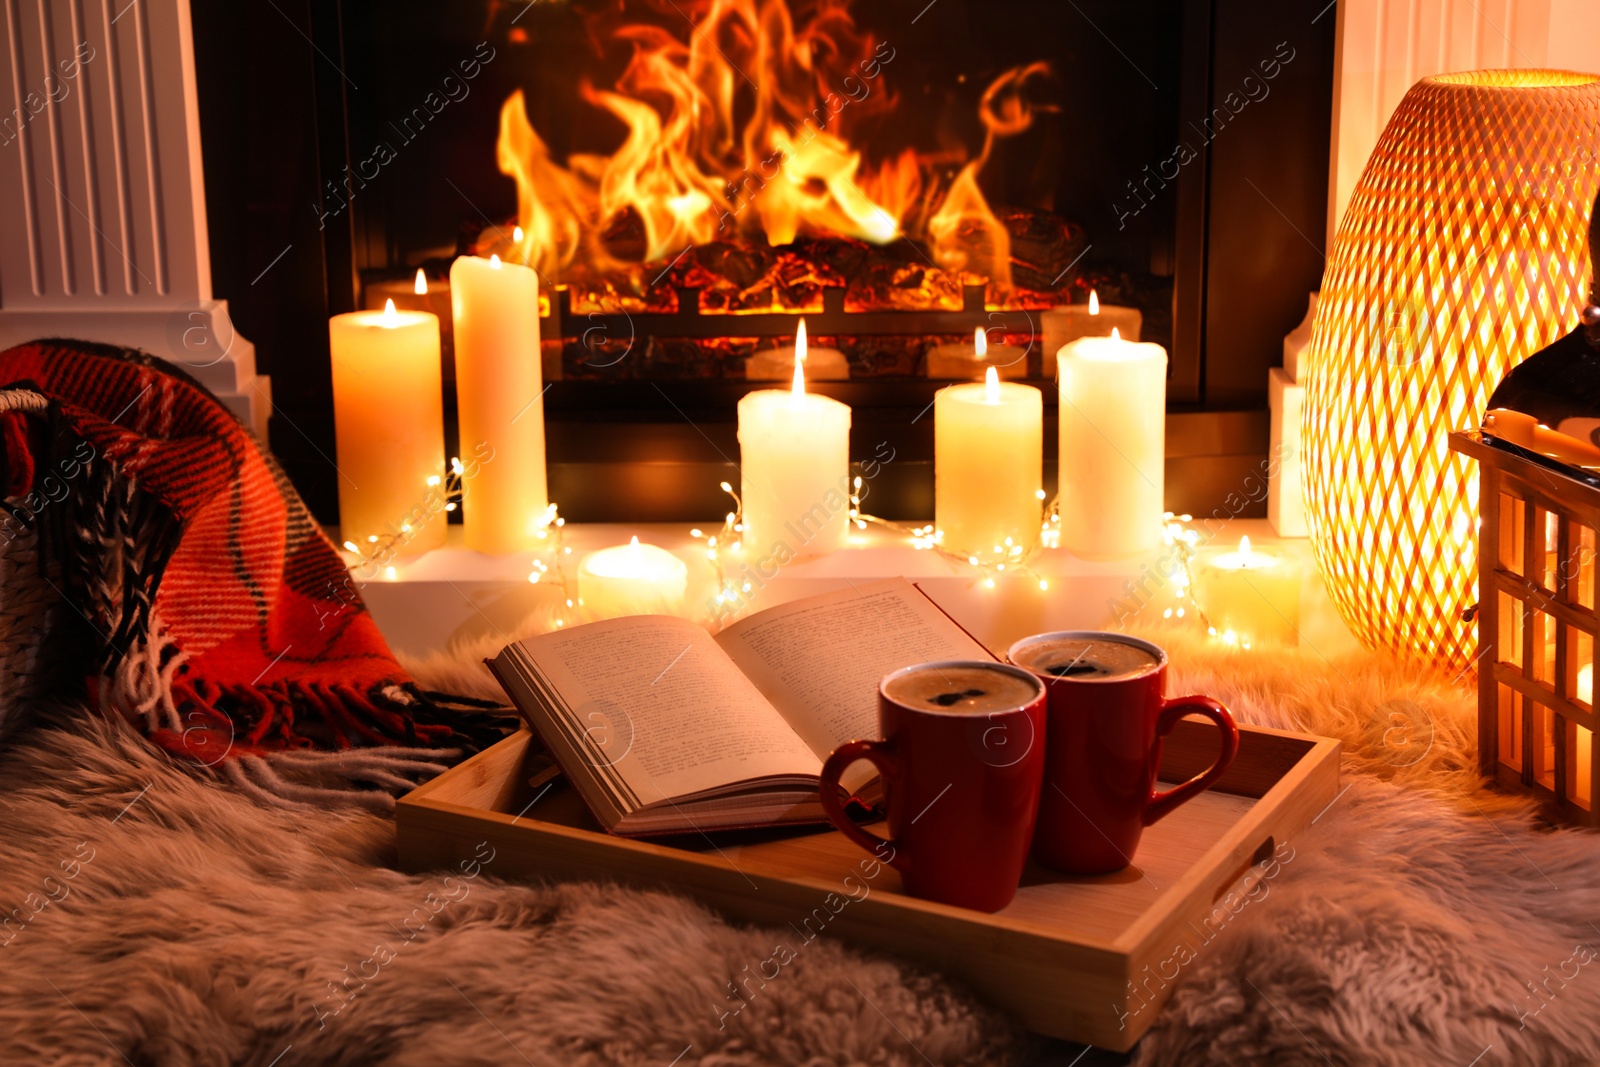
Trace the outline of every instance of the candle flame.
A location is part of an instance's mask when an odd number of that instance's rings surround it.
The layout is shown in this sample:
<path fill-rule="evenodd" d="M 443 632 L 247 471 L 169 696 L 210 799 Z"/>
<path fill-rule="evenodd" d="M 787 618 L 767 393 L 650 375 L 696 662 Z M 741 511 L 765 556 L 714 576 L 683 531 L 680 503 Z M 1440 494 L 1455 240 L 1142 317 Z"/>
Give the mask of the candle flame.
<path fill-rule="evenodd" d="M 630 544 L 630 548 L 634 549 L 638 549 L 640 543 L 637 535 L 631 536 Z"/>
<path fill-rule="evenodd" d="M 383 321 L 382 325 L 386 327 L 395 327 L 398 323 L 398 319 L 395 305 L 393 299 L 386 299 L 386 303 L 383 314 Z"/>
<path fill-rule="evenodd" d="M 1114 340 L 1121 340 L 1119 329 L 1114 326 L 1109 337 Z"/>
<path fill-rule="evenodd" d="M 985 399 L 987 403 L 996 404 L 1000 399 L 1000 390 L 997 369 L 992 365 L 987 368 L 985 382 L 986 395 Z"/>
<path fill-rule="evenodd" d="M 513 241 L 520 245 L 524 239 L 524 232 L 521 226 L 514 226 L 513 233 Z"/>
<path fill-rule="evenodd" d="M 414 289 L 414 294 L 420 296 L 427 295 L 428 291 L 428 286 L 426 276 L 423 270 L 419 268 L 416 275 Z"/>
<path fill-rule="evenodd" d="M 975 329 L 974 339 L 975 353 L 977 358 L 982 359 L 987 356 L 988 349 L 986 332 L 981 326 Z"/>
<path fill-rule="evenodd" d="M 490 266 L 494 269 L 501 269 L 501 260 L 497 254 L 492 254 L 490 258 Z"/>
<path fill-rule="evenodd" d="M 795 347 L 795 358 L 797 363 L 805 361 L 808 357 L 808 338 L 805 320 L 801 318 L 797 331 Z"/>
<path fill-rule="evenodd" d="M 1093 316 L 1100 315 L 1100 306 L 1096 290 L 1091 289 L 1088 304 L 1088 313 Z"/>
<path fill-rule="evenodd" d="M 1251 554 L 1251 546 L 1248 536 L 1242 536 L 1240 542 L 1238 551 L 1240 556 L 1247 560 Z"/>

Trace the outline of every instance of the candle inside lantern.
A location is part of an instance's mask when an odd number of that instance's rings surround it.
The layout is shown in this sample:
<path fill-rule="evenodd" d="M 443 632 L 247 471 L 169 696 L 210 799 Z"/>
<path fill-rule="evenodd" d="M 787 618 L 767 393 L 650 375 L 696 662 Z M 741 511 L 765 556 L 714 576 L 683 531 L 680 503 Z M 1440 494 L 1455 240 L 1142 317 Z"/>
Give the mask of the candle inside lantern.
<path fill-rule="evenodd" d="M 1167 352 L 1156 344 L 1123 342 L 1114 328 L 1110 337 L 1084 337 L 1063 346 L 1060 352 L 1059 410 L 1059 479 L 1061 507 L 1061 545 L 1078 556 L 1093 559 L 1129 558 L 1155 550 L 1163 531 L 1165 394 L 1167 370 Z"/>
<path fill-rule="evenodd" d="M 383 311 L 363 311 L 334 316 L 329 323 L 337 452 L 341 535 L 363 551 L 378 541 L 393 547 L 397 554 L 415 554 L 440 546 L 445 536 L 444 498 L 441 483 L 445 463 L 438 317 L 422 311 L 398 311 L 391 300 Z"/>
<path fill-rule="evenodd" d="M 1226 640 L 1253 648 L 1269 641 L 1297 644 L 1300 618 L 1301 578 L 1298 567 L 1285 557 L 1251 548 L 1249 537 L 1242 537 L 1237 550 L 1202 550 L 1192 562 L 1193 596 L 1214 630 Z"/>
<path fill-rule="evenodd" d="M 461 455 L 477 462 L 474 476 L 464 479 L 462 506 L 466 547 L 480 552 L 502 554 L 533 549 L 548 515 L 537 276 L 529 267 L 466 256 L 455 259 L 450 272 Z"/>
<path fill-rule="evenodd" d="M 838 349 L 810 346 L 806 339 L 806 324 L 803 317 L 798 324 L 796 345 L 792 348 L 781 347 L 759 351 L 746 359 L 746 379 L 754 381 L 791 381 L 795 372 L 796 354 L 800 353 L 806 368 L 806 376 L 811 380 L 845 380 L 849 378 L 848 358 Z"/>
<path fill-rule="evenodd" d="M 677 556 L 656 546 L 640 543 L 636 535 L 629 544 L 595 551 L 583 557 L 578 570 L 578 593 L 585 611 L 597 620 L 628 615 L 657 614 L 683 615 L 687 585 L 687 566 Z"/>
<path fill-rule="evenodd" d="M 1142 326 L 1142 314 L 1138 309 L 1101 303 L 1095 290 L 1091 289 L 1087 303 L 1083 305 L 1063 305 L 1041 313 L 1043 360 L 1043 374 L 1047 379 L 1056 376 L 1059 348 L 1082 337 L 1109 337 L 1115 329 L 1120 337 L 1132 342 L 1140 341 Z"/>
<path fill-rule="evenodd" d="M 927 354 L 926 367 L 927 376 L 933 378 L 973 379 L 985 376 L 989 370 L 995 370 L 1001 378 L 1014 379 L 1027 377 L 1027 349 L 1009 344 L 989 345 L 987 333 L 981 326 L 974 330 L 973 343 L 944 344 L 933 347 Z"/>
<path fill-rule="evenodd" d="M 996 368 L 989 367 L 985 382 L 948 386 L 935 395 L 935 524 L 942 548 L 986 562 L 1000 562 L 1023 555 L 1034 546 L 1040 533 L 1042 484 L 1042 393 L 1032 386 L 1000 382 Z"/>
<path fill-rule="evenodd" d="M 761 564 L 768 561 L 781 564 L 793 558 L 825 553 L 845 546 L 849 523 L 849 451 L 850 407 L 835 400 L 805 393 L 805 335 L 798 334 L 791 390 L 760 390 L 748 394 L 738 403 L 738 435 L 741 451 L 742 543 L 747 556 Z"/>

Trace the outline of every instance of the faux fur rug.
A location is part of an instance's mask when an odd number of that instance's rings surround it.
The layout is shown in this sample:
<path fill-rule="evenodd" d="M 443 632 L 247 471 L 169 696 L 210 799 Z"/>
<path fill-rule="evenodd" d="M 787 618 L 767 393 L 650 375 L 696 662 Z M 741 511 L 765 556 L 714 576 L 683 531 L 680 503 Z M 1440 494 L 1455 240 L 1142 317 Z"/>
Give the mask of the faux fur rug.
<path fill-rule="evenodd" d="M 1033 1040 L 942 977 L 819 938 L 735 1014 L 727 982 L 772 952 L 779 933 L 732 926 L 678 897 L 590 885 L 531 886 L 498 881 L 490 855 L 480 867 L 411 877 L 393 870 L 393 825 L 380 815 L 269 811 L 215 783 L 175 769 L 123 726 L 84 726 L 79 708 L 37 708 L 0 754 L 0 1063 L 201 1065 L 622 1064 L 634 1065 L 1075 1063 L 1082 1046 Z M 1220 696 L 1243 721 L 1324 732 L 1346 742 L 1345 792 L 1251 889 L 1246 907 L 1173 978 L 1173 998 L 1132 1058 L 1138 1064 L 1576 1064 L 1600 1061 L 1600 836 L 1541 828 L 1529 805 L 1481 790 L 1473 770 L 1473 698 L 1467 686 L 1363 655 L 1328 664 L 1313 653 L 1240 653 L 1162 632 L 1177 667 L 1176 687 Z M 425 686 L 492 693 L 472 651 L 409 667 Z M 1120 1061 L 1091 1052 L 1078 1065 Z"/>

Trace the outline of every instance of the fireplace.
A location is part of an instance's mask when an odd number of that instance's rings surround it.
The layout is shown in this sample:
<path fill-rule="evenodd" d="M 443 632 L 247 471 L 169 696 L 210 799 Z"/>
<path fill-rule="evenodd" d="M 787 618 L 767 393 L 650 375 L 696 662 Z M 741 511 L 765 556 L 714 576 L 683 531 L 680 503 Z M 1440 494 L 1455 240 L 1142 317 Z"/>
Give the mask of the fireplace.
<path fill-rule="evenodd" d="M 733 473 L 733 413 L 750 355 L 790 344 L 802 316 L 814 343 L 843 351 L 850 377 L 812 384 L 856 411 L 854 454 L 896 456 L 876 481 L 871 509 L 894 518 L 931 515 L 932 465 L 930 346 L 985 332 L 1024 351 L 1026 378 L 1047 382 L 1042 313 L 1089 297 L 1140 311 L 1144 337 L 1170 350 L 1169 506 L 1207 511 L 1266 457 L 1266 373 L 1319 277 L 1327 183 L 1333 20 L 1259 0 L 1165 3 L 926 0 L 848 5 L 839 0 L 570 3 L 314 0 L 297 7 L 221 5 L 193 12 L 216 287 L 274 379 L 273 447 L 322 519 L 337 515 L 324 317 L 397 296 L 449 313 L 441 286 L 453 256 L 470 250 L 528 262 L 540 269 L 552 497 L 572 519 L 694 520 L 723 511 L 717 484 Z M 433 288 L 425 298 L 411 292 L 419 270 Z"/>

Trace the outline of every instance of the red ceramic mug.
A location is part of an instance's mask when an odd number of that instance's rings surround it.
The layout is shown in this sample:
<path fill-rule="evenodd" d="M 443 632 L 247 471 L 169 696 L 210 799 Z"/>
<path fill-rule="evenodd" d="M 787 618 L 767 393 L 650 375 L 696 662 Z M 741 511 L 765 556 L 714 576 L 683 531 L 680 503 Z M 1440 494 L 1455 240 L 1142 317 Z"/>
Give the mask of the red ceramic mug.
<path fill-rule="evenodd" d="M 905 892 L 930 900 L 992 912 L 1004 907 L 1014 897 L 1033 837 L 1044 760 L 1045 686 L 1035 676 L 1014 666 L 986 661 L 940 661 L 905 668 L 885 676 L 879 687 L 880 741 L 850 741 L 832 752 L 822 771 L 821 801 L 828 818 L 845 836 L 900 871 Z M 874 763 L 883 781 L 890 837 L 886 840 L 857 826 L 843 811 L 840 775 L 861 758 Z"/>
<path fill-rule="evenodd" d="M 1048 692 L 1046 766 L 1032 856 L 1046 867 L 1077 874 L 1102 874 L 1130 866 L 1144 829 L 1214 784 L 1236 757 L 1239 740 L 1237 727 L 1226 707 L 1206 696 L 1163 697 L 1167 655 L 1153 644 L 1123 635 L 1090 631 L 1062 631 L 1022 639 L 1011 646 L 1007 659 L 1039 676 Z M 1215 723 L 1223 737 L 1220 756 L 1212 767 L 1168 791 L 1155 792 L 1163 738 L 1189 714 L 1201 714 Z"/>

